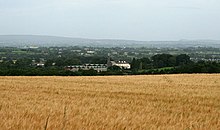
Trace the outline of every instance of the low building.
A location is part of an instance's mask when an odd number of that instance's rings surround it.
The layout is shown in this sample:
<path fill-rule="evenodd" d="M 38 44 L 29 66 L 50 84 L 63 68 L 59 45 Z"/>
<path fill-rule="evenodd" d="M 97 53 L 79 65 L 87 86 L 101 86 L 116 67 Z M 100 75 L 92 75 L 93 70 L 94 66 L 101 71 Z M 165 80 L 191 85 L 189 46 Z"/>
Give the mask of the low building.
<path fill-rule="evenodd" d="M 81 70 L 88 70 L 92 69 L 98 71 L 96 72 L 100 72 L 107 71 L 107 65 L 105 64 L 86 64 L 82 65 L 76 65 L 64 67 L 66 68 L 64 69 L 75 72 Z"/>

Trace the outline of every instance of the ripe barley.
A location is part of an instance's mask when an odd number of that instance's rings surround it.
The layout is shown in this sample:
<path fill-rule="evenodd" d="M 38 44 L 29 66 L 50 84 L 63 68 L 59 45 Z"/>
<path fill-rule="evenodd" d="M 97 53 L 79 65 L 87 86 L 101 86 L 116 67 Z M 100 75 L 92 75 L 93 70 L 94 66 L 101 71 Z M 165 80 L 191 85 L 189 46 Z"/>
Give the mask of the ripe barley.
<path fill-rule="evenodd" d="M 27 129 L 29 130 L 42 129 L 52 130 L 61 129 L 69 130 L 74 129 L 183 129 L 181 130 L 190 129 L 220 129 L 220 82 L 218 82 L 220 78 L 219 74 L 208 75 L 204 74 L 186 74 L 184 75 L 161 75 L 139 76 L 119 76 L 97 77 L 0 77 L 0 129 L 22 130 Z"/>

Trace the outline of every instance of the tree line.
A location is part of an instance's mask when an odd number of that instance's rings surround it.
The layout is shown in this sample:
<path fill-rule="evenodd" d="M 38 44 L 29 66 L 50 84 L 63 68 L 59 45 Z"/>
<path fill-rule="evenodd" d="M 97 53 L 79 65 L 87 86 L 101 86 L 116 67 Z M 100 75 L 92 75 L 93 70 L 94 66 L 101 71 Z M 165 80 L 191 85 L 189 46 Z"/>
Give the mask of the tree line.
<path fill-rule="evenodd" d="M 99 57 L 95 56 L 91 57 L 76 57 L 72 58 L 68 57 L 56 58 L 48 59 L 45 63 L 45 67 L 40 67 L 31 65 L 32 59 L 27 58 L 23 58 L 19 59 L 15 62 L 10 60 L 6 61 L 0 63 L 0 75 L 3 76 L 84 76 L 107 75 L 127 75 L 150 74 L 168 74 L 191 73 L 220 73 L 220 63 L 208 61 L 201 61 L 195 62 L 191 61 L 189 56 L 185 54 L 176 55 L 164 54 L 158 54 L 149 58 L 145 57 L 139 59 L 133 58 L 131 62 L 131 70 L 126 70 L 121 68 L 117 66 L 108 67 L 108 71 L 104 72 L 98 72 L 92 69 L 90 70 L 80 70 L 76 72 L 72 72 L 64 69 L 65 66 L 70 65 L 87 63 L 96 64 L 105 64 L 107 61 L 107 57 Z"/>
<path fill-rule="evenodd" d="M 149 59 L 150 58 L 133 59 L 132 64 L 131 62 L 132 68 L 132 73 L 139 74 L 168 74 L 187 73 L 220 73 L 220 63 L 209 61 L 202 61 L 195 62 L 191 61 L 189 56 L 185 54 L 176 55 L 164 54 L 157 54 L 159 55 L 155 55 Z"/>

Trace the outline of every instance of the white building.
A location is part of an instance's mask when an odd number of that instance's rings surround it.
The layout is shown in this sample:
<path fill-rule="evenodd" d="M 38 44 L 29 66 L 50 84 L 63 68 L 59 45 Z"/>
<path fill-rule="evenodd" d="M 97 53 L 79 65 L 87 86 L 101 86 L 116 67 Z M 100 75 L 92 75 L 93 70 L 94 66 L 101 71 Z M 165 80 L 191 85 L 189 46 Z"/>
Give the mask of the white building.
<path fill-rule="evenodd" d="M 115 66 L 117 66 L 121 68 L 122 69 L 131 69 L 131 65 L 125 61 L 116 61 L 118 62 L 114 61 L 111 61 L 109 57 L 107 64 L 108 67 Z"/>

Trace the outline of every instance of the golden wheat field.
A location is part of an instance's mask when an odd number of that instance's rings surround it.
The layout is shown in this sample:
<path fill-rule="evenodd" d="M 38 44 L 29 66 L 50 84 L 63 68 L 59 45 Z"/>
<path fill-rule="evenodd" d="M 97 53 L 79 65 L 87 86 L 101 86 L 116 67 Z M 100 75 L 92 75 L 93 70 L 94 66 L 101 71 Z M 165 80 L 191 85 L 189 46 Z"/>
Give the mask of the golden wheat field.
<path fill-rule="evenodd" d="M 97 77 L 0 77 L 0 130 L 68 130 L 77 129 L 94 130 L 98 129 L 103 130 L 139 129 L 144 130 L 152 129 L 199 130 L 220 130 L 220 74 L 209 75 L 201 74 L 191 75 L 160 75 L 138 76 L 119 76 Z"/>

